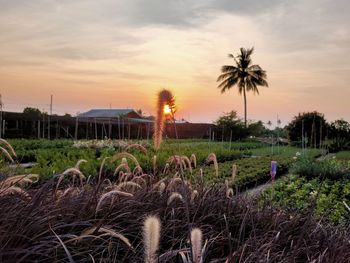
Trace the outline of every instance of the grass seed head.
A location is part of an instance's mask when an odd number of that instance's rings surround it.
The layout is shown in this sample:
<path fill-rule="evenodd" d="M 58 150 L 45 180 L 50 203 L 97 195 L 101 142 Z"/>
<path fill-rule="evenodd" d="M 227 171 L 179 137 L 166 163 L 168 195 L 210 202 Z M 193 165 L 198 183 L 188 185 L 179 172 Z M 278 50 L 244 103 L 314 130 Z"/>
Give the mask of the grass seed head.
<path fill-rule="evenodd" d="M 202 258 L 202 231 L 198 228 L 194 228 L 191 232 L 191 243 L 192 249 L 193 263 L 200 263 Z"/>
<path fill-rule="evenodd" d="M 172 94 L 169 90 L 164 89 L 158 93 L 157 106 L 157 111 L 156 118 L 154 124 L 154 147 L 157 151 L 159 149 L 162 141 L 165 120 L 164 107 L 166 105 L 173 106 L 174 104 L 174 98 Z"/>
<path fill-rule="evenodd" d="M 13 148 L 12 146 L 7 140 L 0 138 L 0 145 L 2 145 L 9 150 L 10 154 L 12 154 L 12 156 L 17 157 L 16 153 Z"/>
<path fill-rule="evenodd" d="M 182 202 L 184 201 L 183 198 L 183 197 L 180 193 L 176 192 L 175 192 L 171 194 L 167 201 L 167 205 L 169 206 L 173 201 L 178 200 Z"/>
<path fill-rule="evenodd" d="M 144 262 L 147 263 L 156 263 L 157 261 L 157 252 L 159 248 L 161 225 L 159 218 L 155 216 L 150 216 L 144 221 L 143 232 L 143 239 L 145 254 Z"/>

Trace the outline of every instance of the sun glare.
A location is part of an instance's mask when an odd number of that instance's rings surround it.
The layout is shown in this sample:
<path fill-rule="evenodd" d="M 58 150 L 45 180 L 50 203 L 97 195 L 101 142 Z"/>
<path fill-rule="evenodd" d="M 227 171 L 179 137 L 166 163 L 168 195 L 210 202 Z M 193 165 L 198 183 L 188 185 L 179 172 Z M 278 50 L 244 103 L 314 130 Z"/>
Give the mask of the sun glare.
<path fill-rule="evenodd" d="M 171 110 L 168 104 L 164 105 L 164 110 L 163 108 L 164 114 L 170 114 L 171 112 Z"/>

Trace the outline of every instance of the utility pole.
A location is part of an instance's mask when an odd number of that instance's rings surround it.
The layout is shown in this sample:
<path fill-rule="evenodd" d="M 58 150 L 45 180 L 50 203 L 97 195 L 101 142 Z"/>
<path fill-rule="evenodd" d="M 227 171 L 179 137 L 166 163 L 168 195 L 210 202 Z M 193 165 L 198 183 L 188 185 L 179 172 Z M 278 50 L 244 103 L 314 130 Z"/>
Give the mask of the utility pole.
<path fill-rule="evenodd" d="M 79 119 L 78 121 L 79 115 L 81 113 L 77 112 L 76 118 L 75 131 L 75 140 L 79 139 L 78 138 L 78 131 Z"/>
<path fill-rule="evenodd" d="M 279 140 L 280 142 L 279 135 L 279 130 L 281 122 L 281 119 L 280 121 L 279 117 L 277 113 L 277 151 L 279 155 Z"/>
<path fill-rule="evenodd" d="M 53 96 L 52 94 L 50 97 L 50 112 L 48 118 L 48 138 L 50 141 L 50 124 L 52 112 Z"/>
<path fill-rule="evenodd" d="M 304 118 L 302 121 L 302 152 L 304 156 L 305 150 L 305 145 L 304 130 Z"/>

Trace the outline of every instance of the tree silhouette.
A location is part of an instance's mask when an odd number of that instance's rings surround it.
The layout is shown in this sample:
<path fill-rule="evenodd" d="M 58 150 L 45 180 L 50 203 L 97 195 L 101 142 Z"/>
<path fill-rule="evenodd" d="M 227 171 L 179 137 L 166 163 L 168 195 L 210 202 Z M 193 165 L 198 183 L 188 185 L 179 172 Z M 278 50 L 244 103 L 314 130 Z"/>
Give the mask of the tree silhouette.
<path fill-rule="evenodd" d="M 239 87 L 238 88 L 239 94 L 243 93 L 244 99 L 244 123 L 247 128 L 247 105 L 246 92 L 253 91 L 255 95 L 255 93 L 259 94 L 258 86 L 264 86 L 268 87 L 266 72 L 258 65 L 252 65 L 252 61 L 251 56 L 255 48 L 248 49 L 242 48 L 240 50 L 240 54 L 236 57 L 232 54 L 227 55 L 235 60 L 235 65 L 226 65 L 222 66 L 221 70 L 222 74 L 218 77 L 217 82 L 221 82 L 218 87 L 221 89 L 221 94 L 235 86 Z"/>

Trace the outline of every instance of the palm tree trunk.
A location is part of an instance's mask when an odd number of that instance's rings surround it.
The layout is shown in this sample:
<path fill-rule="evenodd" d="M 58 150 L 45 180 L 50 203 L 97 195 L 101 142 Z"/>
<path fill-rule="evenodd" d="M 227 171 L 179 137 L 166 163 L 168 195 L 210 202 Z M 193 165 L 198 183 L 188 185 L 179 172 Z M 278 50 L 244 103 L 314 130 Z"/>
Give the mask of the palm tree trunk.
<path fill-rule="evenodd" d="M 245 126 L 247 129 L 247 107 L 246 92 L 246 88 L 245 86 L 243 90 L 244 102 L 244 118 Z"/>

